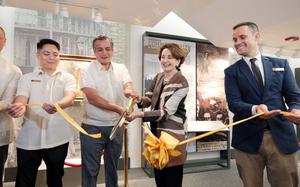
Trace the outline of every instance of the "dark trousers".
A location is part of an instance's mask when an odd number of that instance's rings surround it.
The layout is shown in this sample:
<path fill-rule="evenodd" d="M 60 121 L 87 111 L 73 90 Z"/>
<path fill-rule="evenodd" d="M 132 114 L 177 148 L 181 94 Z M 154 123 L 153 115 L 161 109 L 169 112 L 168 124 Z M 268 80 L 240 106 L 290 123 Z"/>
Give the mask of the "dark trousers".
<path fill-rule="evenodd" d="M 47 185 L 50 187 L 62 187 L 62 178 L 64 174 L 64 162 L 67 155 L 68 149 L 68 144 L 70 143 L 65 143 L 65 144 L 51 148 L 47 149 L 33 150 L 26 150 L 17 148 L 17 165 L 18 163 L 17 172 L 16 187 L 35 187 L 36 178 L 38 170 L 42 160 L 45 162 L 47 169 L 46 173 L 47 179 Z"/>
<path fill-rule="evenodd" d="M 122 149 L 123 137 L 123 128 L 119 128 L 115 137 L 112 141 L 108 138 L 112 130 L 112 126 L 106 126 L 100 127 L 91 125 L 83 124 L 82 127 L 84 129 L 90 134 L 101 133 L 101 138 L 97 139 L 89 137 L 81 133 L 80 135 L 81 147 L 81 155 L 82 163 L 81 167 L 82 173 L 82 187 L 97 187 L 97 177 L 100 169 L 101 157 L 100 153 L 104 150 L 104 157 L 105 179 L 105 187 L 118 187 L 118 179 L 117 170 L 118 160 L 121 154 Z"/>
<path fill-rule="evenodd" d="M 0 175 L 1 179 L 0 182 L 0 187 L 3 187 L 3 183 L 2 179 L 3 179 L 4 168 L 8 153 L 8 145 L 3 145 L 5 146 L 0 146 Z"/>
<path fill-rule="evenodd" d="M 183 165 L 178 165 L 180 166 L 167 167 L 161 170 L 156 169 L 154 168 L 155 179 L 157 187 L 180 187 L 182 186 L 183 172 Z"/>

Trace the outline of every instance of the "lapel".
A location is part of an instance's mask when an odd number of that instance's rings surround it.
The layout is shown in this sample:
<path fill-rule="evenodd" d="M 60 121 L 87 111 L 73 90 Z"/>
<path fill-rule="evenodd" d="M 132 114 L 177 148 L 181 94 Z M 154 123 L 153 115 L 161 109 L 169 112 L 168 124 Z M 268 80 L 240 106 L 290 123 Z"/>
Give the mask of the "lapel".
<path fill-rule="evenodd" d="M 266 56 L 261 56 L 264 70 L 264 78 L 265 80 L 264 93 L 266 93 L 266 89 L 267 91 L 272 81 L 272 67 L 273 67 L 272 63 L 269 58 L 265 57 Z"/>
<path fill-rule="evenodd" d="M 240 70 L 245 76 L 248 80 L 248 82 L 250 85 L 255 91 L 258 95 L 262 95 L 261 94 L 259 90 L 259 86 L 255 78 L 252 73 L 251 69 L 250 68 L 247 64 L 243 59 L 242 59 L 238 61 L 238 65 L 240 69 Z"/>

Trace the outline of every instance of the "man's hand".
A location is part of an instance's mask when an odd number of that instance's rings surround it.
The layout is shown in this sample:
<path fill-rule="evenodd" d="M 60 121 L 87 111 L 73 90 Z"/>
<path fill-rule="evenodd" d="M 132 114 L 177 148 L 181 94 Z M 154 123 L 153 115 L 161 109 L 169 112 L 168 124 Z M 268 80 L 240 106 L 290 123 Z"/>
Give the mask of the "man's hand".
<path fill-rule="evenodd" d="M 129 115 L 126 115 L 125 118 L 128 122 L 130 122 L 137 118 L 143 118 L 144 116 L 144 112 L 135 112 Z"/>
<path fill-rule="evenodd" d="M 55 104 L 47 103 L 43 103 L 42 107 L 47 113 L 52 114 L 56 113 L 57 111 L 54 105 Z"/>
<path fill-rule="evenodd" d="M 14 118 L 16 118 L 20 117 L 24 114 L 26 110 L 26 106 L 22 103 L 15 103 L 13 104 L 9 104 L 7 108 L 8 114 Z"/>
<path fill-rule="evenodd" d="M 273 117 L 279 114 L 280 114 L 281 110 L 273 110 L 269 111 L 266 105 L 262 104 L 258 105 L 257 104 L 256 111 L 257 114 L 261 113 L 265 113 L 263 115 L 259 116 L 260 118 L 264 119 L 268 119 Z"/>
<path fill-rule="evenodd" d="M 127 90 L 124 91 L 124 93 L 125 97 L 130 98 L 136 99 L 139 98 L 139 95 L 136 91 L 127 89 Z"/>
<path fill-rule="evenodd" d="M 126 108 L 119 106 L 117 106 L 117 108 L 116 112 L 121 116 L 126 110 Z"/>
<path fill-rule="evenodd" d="M 290 121 L 296 124 L 296 125 L 300 125 L 300 110 L 298 109 L 292 109 L 291 111 L 287 113 L 283 113 L 283 116 L 289 120 Z"/>
<path fill-rule="evenodd" d="M 124 87 L 124 93 L 125 97 L 130 98 L 137 99 L 135 98 L 139 97 L 139 94 L 134 90 L 132 82 L 129 82 L 125 84 Z"/>

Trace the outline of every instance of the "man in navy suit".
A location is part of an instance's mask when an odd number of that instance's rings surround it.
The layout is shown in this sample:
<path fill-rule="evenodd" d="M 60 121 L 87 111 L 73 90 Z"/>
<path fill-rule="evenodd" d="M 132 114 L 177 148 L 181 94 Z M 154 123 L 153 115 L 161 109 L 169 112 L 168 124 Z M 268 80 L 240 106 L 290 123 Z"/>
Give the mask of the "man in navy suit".
<path fill-rule="evenodd" d="M 225 70 L 225 90 L 229 108 L 234 114 L 233 120 L 237 121 L 258 113 L 265 113 L 259 117 L 239 125 L 233 127 L 232 145 L 235 149 L 235 156 L 238 171 L 245 187 L 263 187 L 263 177 L 264 169 L 266 166 L 268 180 L 272 187 L 294 187 L 298 186 L 297 152 L 299 148 L 294 128 L 293 123 L 300 121 L 300 92 L 288 63 L 287 60 L 262 56 L 260 52 L 258 43 L 260 38 L 260 34 L 257 25 L 251 22 L 243 22 L 233 27 L 233 38 L 234 46 L 238 54 L 243 58 L 233 64 Z M 289 117 L 285 117 L 279 113 L 282 111 L 289 111 L 293 114 Z"/>

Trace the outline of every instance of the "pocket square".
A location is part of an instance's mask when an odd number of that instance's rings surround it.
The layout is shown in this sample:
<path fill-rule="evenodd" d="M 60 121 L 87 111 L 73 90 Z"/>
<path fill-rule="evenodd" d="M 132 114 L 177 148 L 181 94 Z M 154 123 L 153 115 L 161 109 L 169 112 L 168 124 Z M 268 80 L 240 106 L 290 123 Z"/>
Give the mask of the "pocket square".
<path fill-rule="evenodd" d="M 284 68 L 273 68 L 271 69 L 275 72 L 279 71 L 277 72 L 281 71 L 285 71 Z"/>

